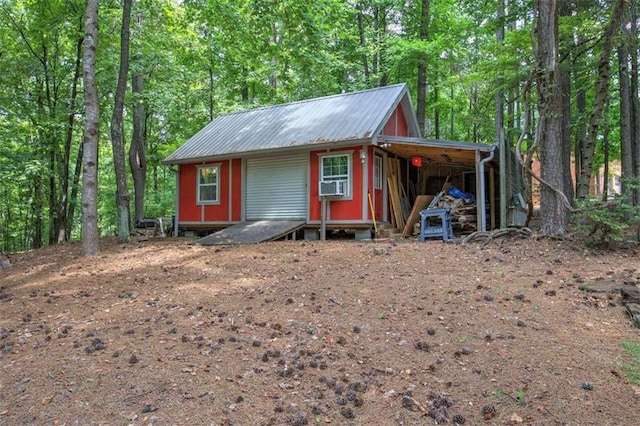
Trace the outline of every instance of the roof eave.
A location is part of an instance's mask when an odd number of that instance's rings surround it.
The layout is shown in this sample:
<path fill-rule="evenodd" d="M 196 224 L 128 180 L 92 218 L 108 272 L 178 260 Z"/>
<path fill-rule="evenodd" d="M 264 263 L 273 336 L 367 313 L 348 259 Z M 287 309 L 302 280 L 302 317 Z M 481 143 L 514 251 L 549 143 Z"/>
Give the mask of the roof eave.
<path fill-rule="evenodd" d="M 456 141 L 435 139 L 423 138 L 403 137 L 382 135 L 377 138 L 379 143 L 382 141 L 390 143 L 396 143 L 420 146 L 424 146 L 461 149 L 472 150 L 477 150 L 483 152 L 490 152 L 496 144 L 490 144 Z"/>
<path fill-rule="evenodd" d="M 274 154 L 301 151 L 307 151 L 337 148 L 353 145 L 366 144 L 372 144 L 374 139 L 373 135 L 366 138 L 358 138 L 319 143 L 313 143 L 289 147 L 283 147 L 262 149 L 246 151 L 222 153 L 220 154 L 187 158 L 175 159 L 166 159 L 161 161 L 162 164 L 167 165 L 190 164 L 202 162 L 218 161 L 236 158 L 256 157 L 267 154 Z"/>

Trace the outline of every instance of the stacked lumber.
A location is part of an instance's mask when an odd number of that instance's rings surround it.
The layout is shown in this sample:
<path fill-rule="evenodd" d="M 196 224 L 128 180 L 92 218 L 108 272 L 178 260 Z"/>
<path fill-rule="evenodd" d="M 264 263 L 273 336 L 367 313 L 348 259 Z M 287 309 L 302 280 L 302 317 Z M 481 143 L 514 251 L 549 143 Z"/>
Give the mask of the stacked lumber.
<path fill-rule="evenodd" d="M 432 195 L 418 195 L 415 200 L 412 210 L 407 219 L 402 233 L 402 237 L 406 238 L 412 235 L 415 231 L 415 225 L 420 222 L 420 212 L 426 208 L 433 199 L 435 197 Z"/>
<path fill-rule="evenodd" d="M 394 225 L 398 228 L 402 229 L 405 227 L 406 221 L 410 213 L 410 204 L 403 185 L 402 184 L 400 173 L 400 159 L 388 158 L 387 164 L 388 174 L 388 189 L 392 210 L 392 217 Z"/>

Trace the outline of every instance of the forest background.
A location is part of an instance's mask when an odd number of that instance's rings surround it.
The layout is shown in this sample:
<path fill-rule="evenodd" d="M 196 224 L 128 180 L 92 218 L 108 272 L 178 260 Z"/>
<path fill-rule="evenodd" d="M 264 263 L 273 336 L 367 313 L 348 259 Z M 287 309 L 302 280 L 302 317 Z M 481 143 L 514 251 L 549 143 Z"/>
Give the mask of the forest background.
<path fill-rule="evenodd" d="M 100 235 L 115 235 L 123 226 L 141 218 L 173 215 L 175 174 L 160 161 L 217 115 L 239 110 L 403 82 L 409 85 L 423 135 L 428 138 L 504 144 L 510 148 L 539 149 L 543 176 L 572 204 L 589 196 L 592 172 L 614 160 L 621 160 L 623 177 L 638 177 L 640 164 L 640 109 L 638 105 L 638 0 L 429 0 L 413 1 L 391 0 L 140 0 L 104 1 L 49 0 L 0 0 L 0 252 L 14 252 L 80 238 L 82 217 L 83 132 L 88 116 L 85 104 L 86 79 L 83 75 L 87 4 L 96 7 L 98 19 L 95 78 L 99 106 L 97 208 Z M 547 233 L 564 233 L 569 216 L 559 197 L 543 186 L 542 203 L 547 205 Z M 629 201 L 637 206 L 637 191 Z"/>

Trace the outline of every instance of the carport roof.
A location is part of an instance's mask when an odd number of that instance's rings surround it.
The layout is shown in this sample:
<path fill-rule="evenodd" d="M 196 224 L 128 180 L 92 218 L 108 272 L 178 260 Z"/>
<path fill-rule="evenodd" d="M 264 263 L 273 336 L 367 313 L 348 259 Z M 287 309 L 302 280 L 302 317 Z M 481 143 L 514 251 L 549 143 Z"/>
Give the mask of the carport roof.
<path fill-rule="evenodd" d="M 422 157 L 424 162 L 428 164 L 449 165 L 463 165 L 474 166 L 477 160 L 476 156 L 476 152 L 489 154 L 496 145 L 455 141 L 429 139 L 423 138 L 385 136 L 380 137 L 377 141 L 378 145 L 383 147 L 388 151 L 404 158 Z"/>

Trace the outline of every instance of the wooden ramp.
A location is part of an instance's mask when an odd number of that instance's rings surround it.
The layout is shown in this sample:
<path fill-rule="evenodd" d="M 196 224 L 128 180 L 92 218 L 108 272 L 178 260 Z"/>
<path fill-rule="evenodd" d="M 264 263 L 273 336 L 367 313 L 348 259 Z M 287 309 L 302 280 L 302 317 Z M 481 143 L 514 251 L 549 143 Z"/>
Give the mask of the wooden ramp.
<path fill-rule="evenodd" d="M 305 225 L 307 221 L 277 220 L 262 220 L 260 221 L 247 221 L 239 223 L 204 237 L 195 241 L 195 243 L 203 245 L 224 245 L 247 244 L 256 243 L 275 240 L 296 231 Z"/>

